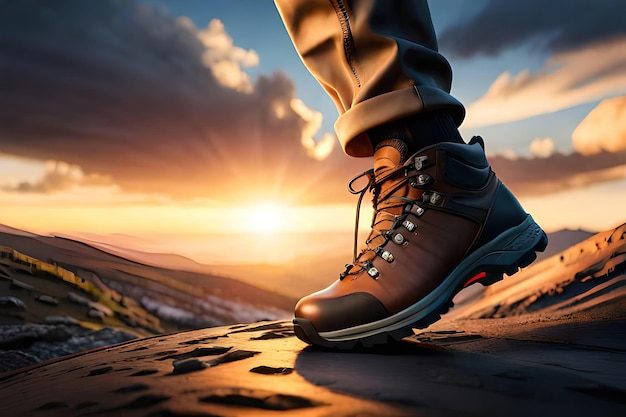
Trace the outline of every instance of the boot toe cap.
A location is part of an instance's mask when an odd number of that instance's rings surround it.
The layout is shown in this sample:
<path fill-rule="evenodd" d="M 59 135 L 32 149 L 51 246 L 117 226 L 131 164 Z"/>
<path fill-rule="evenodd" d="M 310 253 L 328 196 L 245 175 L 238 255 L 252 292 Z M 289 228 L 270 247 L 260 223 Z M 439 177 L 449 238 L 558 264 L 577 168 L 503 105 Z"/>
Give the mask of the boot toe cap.
<path fill-rule="evenodd" d="M 296 306 L 295 313 L 295 319 L 301 318 L 308 320 L 313 326 L 317 332 L 326 332 L 344 329 L 380 320 L 389 317 L 389 313 L 382 303 L 375 297 L 368 293 L 360 292 L 345 295 L 333 298 L 326 298 L 313 294 L 300 300 Z"/>

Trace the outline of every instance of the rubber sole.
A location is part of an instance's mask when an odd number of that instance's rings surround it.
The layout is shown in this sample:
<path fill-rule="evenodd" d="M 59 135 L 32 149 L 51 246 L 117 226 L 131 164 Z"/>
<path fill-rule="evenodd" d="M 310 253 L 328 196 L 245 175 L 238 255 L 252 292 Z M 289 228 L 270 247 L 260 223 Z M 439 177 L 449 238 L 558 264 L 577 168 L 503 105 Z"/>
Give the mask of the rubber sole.
<path fill-rule="evenodd" d="M 510 276 L 532 263 L 536 258 L 536 252 L 544 252 L 548 241 L 546 234 L 534 221 L 529 214 L 523 223 L 504 232 L 490 242 L 475 251 L 461 262 L 443 281 L 440 285 L 427 296 L 405 309 L 385 319 L 345 329 L 318 333 L 311 322 L 302 318 L 295 318 L 293 322 L 295 335 L 306 343 L 331 349 L 350 350 L 361 348 L 371 348 L 397 341 L 413 333 L 412 328 L 425 328 L 437 321 L 453 306 L 453 298 L 465 287 L 477 283 L 487 286 L 502 280 L 505 274 Z"/>

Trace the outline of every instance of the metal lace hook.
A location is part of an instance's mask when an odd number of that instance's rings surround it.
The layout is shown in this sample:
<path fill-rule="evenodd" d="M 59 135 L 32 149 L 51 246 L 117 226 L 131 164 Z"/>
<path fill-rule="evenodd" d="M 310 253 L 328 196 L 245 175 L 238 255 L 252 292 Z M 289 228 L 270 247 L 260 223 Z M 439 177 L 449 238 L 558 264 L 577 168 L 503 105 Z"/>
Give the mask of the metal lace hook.
<path fill-rule="evenodd" d="M 360 194 L 357 202 L 356 215 L 354 234 L 353 257 L 353 265 L 356 264 L 358 243 L 358 231 L 360 216 L 360 208 L 362 200 L 366 192 L 371 188 L 374 183 L 374 170 L 370 169 L 356 176 L 349 181 L 347 186 L 350 193 L 355 194 Z M 353 186 L 355 182 L 365 176 L 369 177 L 366 185 L 359 190 L 355 190 Z"/>

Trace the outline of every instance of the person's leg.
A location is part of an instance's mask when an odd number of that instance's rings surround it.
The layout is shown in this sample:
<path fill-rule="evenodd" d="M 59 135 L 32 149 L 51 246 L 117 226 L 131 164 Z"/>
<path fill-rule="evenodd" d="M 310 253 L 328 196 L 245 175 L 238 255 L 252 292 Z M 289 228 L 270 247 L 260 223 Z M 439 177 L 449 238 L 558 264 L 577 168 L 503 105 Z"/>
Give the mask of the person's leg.
<path fill-rule="evenodd" d="M 391 129 L 405 131 L 407 123 L 399 120 L 418 114 L 423 114 L 413 122 L 415 132 L 423 130 L 422 146 L 432 143 L 440 129 L 459 140 L 456 128 L 463 120 L 465 111 L 462 105 L 449 94 L 451 83 L 451 69 L 445 58 L 437 52 L 437 43 L 426 0 L 341 1 L 337 0 L 275 0 L 277 7 L 289 34 L 304 63 L 334 101 L 340 115 L 335 125 L 337 134 L 345 152 L 351 156 L 371 156 L 373 152 L 372 142 L 368 136 L 369 129 L 398 120 Z"/>
<path fill-rule="evenodd" d="M 455 127 L 463 120 L 463 106 L 449 95 L 451 74 L 448 63 L 436 50 L 436 42 L 426 1 L 363 0 L 359 1 L 315 0 L 275 0 L 290 35 L 305 64 L 334 100 L 340 114 L 335 128 L 345 151 L 350 156 L 374 156 L 374 169 L 361 175 L 370 178 L 367 188 L 351 191 L 362 196 L 369 188 L 373 193 L 374 213 L 371 232 L 364 245 L 332 285 L 299 301 L 295 309 L 294 330 L 302 341 L 327 347 L 352 348 L 358 345 L 371 346 L 410 335 L 413 327 L 426 327 L 448 310 L 456 293 L 468 285 L 478 282 L 488 285 L 530 263 L 547 244 L 546 235 L 492 171 L 485 157 L 483 139 L 475 138 L 465 145 Z"/>

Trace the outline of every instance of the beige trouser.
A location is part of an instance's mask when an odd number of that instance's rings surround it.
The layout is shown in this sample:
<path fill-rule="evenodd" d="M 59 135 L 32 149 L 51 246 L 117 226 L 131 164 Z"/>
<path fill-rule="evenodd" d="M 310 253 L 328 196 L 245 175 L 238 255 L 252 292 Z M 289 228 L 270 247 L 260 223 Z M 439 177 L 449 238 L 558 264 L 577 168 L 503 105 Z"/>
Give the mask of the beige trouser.
<path fill-rule="evenodd" d="M 459 126 L 466 114 L 462 104 L 450 95 L 451 71 L 448 62 L 437 50 L 437 42 L 426 0 L 275 0 L 276 5 L 291 38 L 305 65 L 332 98 L 340 114 L 335 124 L 336 133 L 346 154 L 358 157 L 373 155 L 372 146 L 365 132 L 375 126 L 418 113 L 434 110 L 448 111 Z"/>

